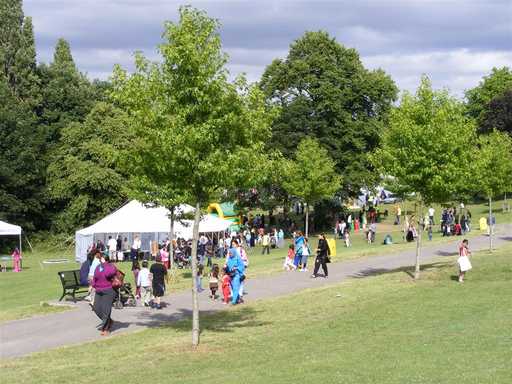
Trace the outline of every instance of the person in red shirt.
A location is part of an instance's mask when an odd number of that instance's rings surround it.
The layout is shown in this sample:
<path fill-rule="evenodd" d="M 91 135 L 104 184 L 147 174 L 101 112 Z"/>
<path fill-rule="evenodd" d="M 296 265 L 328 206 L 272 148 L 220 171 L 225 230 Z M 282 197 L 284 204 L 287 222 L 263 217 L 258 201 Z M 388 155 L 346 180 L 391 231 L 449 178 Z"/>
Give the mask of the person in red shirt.
<path fill-rule="evenodd" d="M 224 273 L 222 279 L 223 304 L 228 304 L 230 299 L 231 293 L 231 278 L 226 268 L 226 266 L 223 270 Z"/>

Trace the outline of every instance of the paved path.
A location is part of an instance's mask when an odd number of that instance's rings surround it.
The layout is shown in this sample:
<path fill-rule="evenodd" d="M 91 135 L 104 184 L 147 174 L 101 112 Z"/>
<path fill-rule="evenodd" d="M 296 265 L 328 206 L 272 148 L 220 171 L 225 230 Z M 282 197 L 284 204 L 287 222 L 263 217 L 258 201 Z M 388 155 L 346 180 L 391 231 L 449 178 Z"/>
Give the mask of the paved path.
<path fill-rule="evenodd" d="M 95 327 L 98 323 L 98 319 L 86 303 L 77 303 L 76 309 L 60 313 L 7 322 L 0 325 L 0 358 L 17 357 L 35 352 L 57 347 L 102 339 Z M 305 289 L 333 284 L 352 277 L 361 277 L 388 272 L 401 267 L 411 266 L 414 262 L 415 249 L 392 254 L 386 254 L 345 262 L 329 264 L 329 279 L 311 279 L 309 273 L 283 273 L 260 278 L 249 279 L 246 284 L 249 294 L 245 299 L 251 301 L 285 295 Z M 158 325 L 191 315 L 191 303 L 190 292 L 181 292 L 166 298 L 167 307 L 159 311 L 138 307 L 113 310 L 114 327 L 113 334 L 137 330 Z M 423 247 L 422 260 L 423 264 L 442 257 L 454 255 L 457 251 L 457 245 L 461 238 L 459 237 L 446 243 Z M 200 294 L 199 303 L 201 312 L 220 310 L 227 307 L 219 302 L 212 302 L 208 297 L 208 290 Z M 496 247 L 512 241 L 512 223 L 498 227 L 495 243 Z M 473 251 L 488 248 L 488 236 L 479 236 L 470 240 L 470 247 Z"/>

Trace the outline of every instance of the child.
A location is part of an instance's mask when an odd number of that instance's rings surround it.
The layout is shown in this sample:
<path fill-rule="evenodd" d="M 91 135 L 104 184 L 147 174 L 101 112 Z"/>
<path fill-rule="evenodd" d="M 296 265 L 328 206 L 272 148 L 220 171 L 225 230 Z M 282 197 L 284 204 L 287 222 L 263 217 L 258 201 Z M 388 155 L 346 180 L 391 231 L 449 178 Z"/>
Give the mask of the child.
<path fill-rule="evenodd" d="M 21 272 L 21 261 L 22 257 L 20 252 L 18 248 L 16 247 L 11 255 L 13 260 L 13 271 L 16 272 Z"/>
<path fill-rule="evenodd" d="M 227 269 L 227 267 L 226 266 L 223 270 L 222 285 L 223 298 L 223 302 L 224 304 L 228 304 L 230 299 L 231 293 L 231 278 L 229 273 Z"/>
<path fill-rule="evenodd" d="M 351 246 L 350 238 L 350 234 L 349 231 L 346 230 L 344 234 L 344 239 L 345 245 L 347 248 Z"/>
<path fill-rule="evenodd" d="M 288 253 L 285 259 L 285 261 L 283 267 L 283 268 L 288 271 L 297 269 L 294 263 L 295 252 L 294 247 L 294 246 L 295 245 L 291 244 L 290 243 Z"/>
<path fill-rule="evenodd" d="M 197 290 L 198 292 L 202 292 L 204 290 L 202 287 L 202 282 L 203 268 L 204 268 L 203 264 L 198 264 L 197 269 L 196 284 Z"/>
<path fill-rule="evenodd" d="M 432 241 L 433 233 L 433 231 L 432 224 L 429 224 L 428 227 L 428 237 L 429 241 Z"/>
<path fill-rule="evenodd" d="M 469 251 L 468 244 L 468 240 L 466 239 L 465 238 L 459 247 L 459 259 L 458 257 L 457 262 L 459 265 L 459 283 L 463 283 L 464 281 L 465 273 L 471 269 L 473 269 L 468 256 L 472 253 Z"/>
<path fill-rule="evenodd" d="M 304 242 L 302 246 L 302 250 L 301 265 L 300 271 L 306 272 L 308 271 L 307 268 L 308 257 L 310 256 L 311 252 L 311 250 L 308 243 L 308 239 L 306 238 L 304 238 Z"/>
<path fill-rule="evenodd" d="M 136 259 L 132 261 L 132 267 L 131 269 L 133 274 L 136 287 L 136 293 L 135 295 L 137 299 L 140 299 L 140 288 L 137 284 L 138 279 L 138 275 L 140 271 L 140 265 L 139 263 Z"/>
<path fill-rule="evenodd" d="M 152 293 L 152 281 L 151 283 L 152 276 L 148 268 L 148 262 L 143 260 L 142 264 L 142 268 L 138 274 L 138 277 L 136 283 L 137 289 L 140 290 L 140 295 L 142 299 L 143 304 L 145 307 L 149 307 Z"/>
<path fill-rule="evenodd" d="M 219 277 L 219 268 L 218 264 L 213 264 L 209 277 L 209 287 L 211 292 L 210 296 L 214 301 L 217 298 L 216 293 L 218 289 Z"/>

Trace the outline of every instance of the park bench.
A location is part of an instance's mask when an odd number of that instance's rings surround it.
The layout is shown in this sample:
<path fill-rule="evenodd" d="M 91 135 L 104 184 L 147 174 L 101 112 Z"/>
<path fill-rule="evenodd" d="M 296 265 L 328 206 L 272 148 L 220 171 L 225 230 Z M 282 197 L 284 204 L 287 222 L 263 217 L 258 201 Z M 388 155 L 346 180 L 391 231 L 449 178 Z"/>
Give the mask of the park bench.
<path fill-rule="evenodd" d="M 60 302 L 67 295 L 72 297 L 74 302 L 76 302 L 76 293 L 86 293 L 88 290 L 88 286 L 80 285 L 80 270 L 72 270 L 70 271 L 62 271 L 57 273 L 59 277 L 62 285 L 63 291 L 62 295 L 59 300 Z"/>

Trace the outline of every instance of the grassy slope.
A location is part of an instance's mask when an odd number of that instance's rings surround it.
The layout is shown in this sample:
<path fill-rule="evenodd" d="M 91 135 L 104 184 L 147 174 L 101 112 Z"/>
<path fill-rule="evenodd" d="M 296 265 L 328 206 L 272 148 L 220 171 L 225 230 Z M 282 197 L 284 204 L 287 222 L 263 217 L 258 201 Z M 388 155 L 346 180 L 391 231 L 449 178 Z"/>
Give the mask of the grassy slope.
<path fill-rule="evenodd" d="M 196 352 L 190 349 L 190 321 L 183 321 L 160 328 L 114 337 L 98 342 L 36 354 L 30 357 L 0 362 L 3 379 L 10 383 L 66 383 L 72 374 L 74 383 L 111 382 L 120 377 L 124 383 L 154 382 L 209 383 L 241 382 L 246 383 L 293 383 L 297 382 L 352 383 L 511 383 L 512 339 L 509 332 L 512 326 L 512 308 L 509 303 L 512 293 L 510 257 L 512 250 L 510 246 L 492 254 L 481 253 L 472 259 L 474 267 L 463 286 L 452 280 L 455 270 L 452 259 L 445 258 L 423 274 L 421 282 L 415 283 L 402 271 L 359 280 L 353 280 L 325 288 L 304 291 L 287 297 L 259 302 L 202 317 L 202 344 Z"/>

